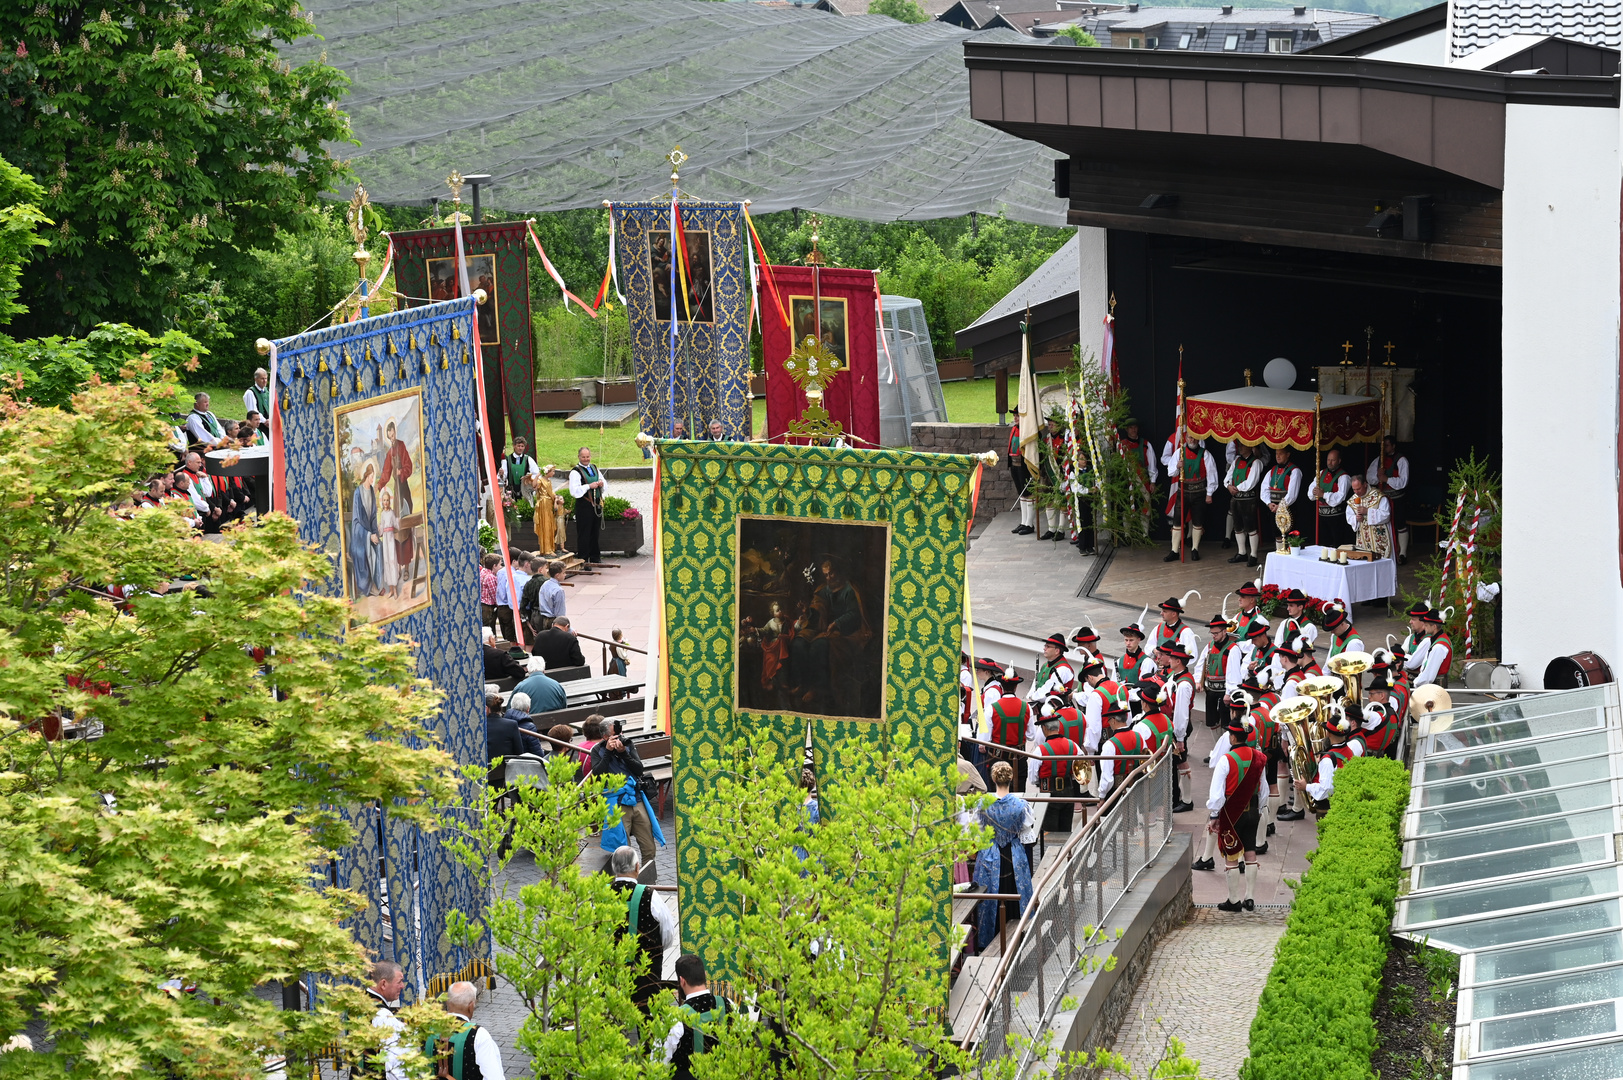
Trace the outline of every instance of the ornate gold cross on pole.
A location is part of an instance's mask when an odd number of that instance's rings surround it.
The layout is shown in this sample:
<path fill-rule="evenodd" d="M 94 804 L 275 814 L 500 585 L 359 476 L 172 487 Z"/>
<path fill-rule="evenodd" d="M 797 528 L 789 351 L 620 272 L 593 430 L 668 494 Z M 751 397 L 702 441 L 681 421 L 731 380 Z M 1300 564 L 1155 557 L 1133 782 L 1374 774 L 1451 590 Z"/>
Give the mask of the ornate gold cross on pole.
<path fill-rule="evenodd" d="M 787 425 L 787 434 L 816 438 L 843 436 L 843 425 L 831 418 L 823 404 L 825 387 L 847 367 L 817 336 L 808 333 L 784 361 L 785 372 L 806 393 L 807 405 L 801 416 Z"/>
<path fill-rule="evenodd" d="M 461 191 L 465 182 L 459 170 L 454 170 L 446 180 L 446 185 L 450 189 L 454 208 L 451 216 L 447 219 L 448 223 L 453 225 L 459 221 L 465 224 L 471 223 L 472 217 L 461 211 Z"/>

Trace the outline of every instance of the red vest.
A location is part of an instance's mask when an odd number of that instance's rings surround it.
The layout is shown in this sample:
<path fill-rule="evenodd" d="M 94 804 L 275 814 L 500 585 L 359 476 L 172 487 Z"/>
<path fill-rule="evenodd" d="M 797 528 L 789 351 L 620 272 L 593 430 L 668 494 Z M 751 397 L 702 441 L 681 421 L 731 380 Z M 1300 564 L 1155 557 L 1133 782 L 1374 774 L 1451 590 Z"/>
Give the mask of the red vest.
<path fill-rule="evenodd" d="M 1257 786 L 1265 773 L 1266 755 L 1255 747 L 1243 744 L 1229 750 L 1226 755 L 1230 765 L 1225 782 L 1225 807 L 1233 806 L 1241 813 L 1254 799 Z"/>
<path fill-rule="evenodd" d="M 1154 647 L 1159 648 L 1177 641 L 1179 635 L 1185 627 L 1181 620 L 1169 627 L 1163 622 L 1158 625 L 1154 637 Z"/>
<path fill-rule="evenodd" d="M 1275 745 L 1278 733 L 1278 725 L 1272 718 L 1267 707 L 1259 704 L 1252 708 L 1250 713 L 1255 725 L 1255 744 L 1262 749 L 1267 750 Z"/>
<path fill-rule="evenodd" d="M 1027 724 L 1029 712 L 1024 701 L 1013 695 L 1005 695 L 992 706 L 991 741 L 1003 746 L 1020 748 L 1025 745 Z"/>
<path fill-rule="evenodd" d="M 1321 760 L 1327 759 L 1331 760 L 1335 769 L 1339 769 L 1356 756 L 1349 743 L 1338 746 L 1330 746 L 1321 756 Z"/>
<path fill-rule="evenodd" d="M 1078 744 L 1082 741 L 1085 727 L 1085 721 L 1074 707 L 1066 707 L 1056 711 L 1055 716 L 1063 722 L 1065 730 L 1065 736 Z"/>
<path fill-rule="evenodd" d="M 1146 756 L 1154 752 L 1155 747 L 1150 743 L 1137 731 L 1131 729 L 1113 734 L 1104 744 L 1115 747 L 1116 756 Z M 1132 761 L 1123 764 L 1128 767 L 1141 763 L 1140 761 Z"/>
<path fill-rule="evenodd" d="M 1049 739 L 1040 745 L 1039 750 L 1043 758 L 1038 771 L 1039 786 L 1045 791 L 1063 787 L 1069 778 L 1074 759 L 1069 758 L 1057 759 L 1049 755 L 1073 755 L 1083 753 L 1081 747 L 1064 736 L 1057 736 Z M 1063 782 L 1056 784 L 1051 782 L 1056 779 Z"/>
<path fill-rule="evenodd" d="M 1395 739 L 1401 727 L 1399 716 L 1388 716 L 1375 730 L 1365 730 L 1359 735 L 1369 756 L 1380 756 Z M 1389 706 L 1395 707 L 1395 703 L 1389 702 Z"/>
<path fill-rule="evenodd" d="M 1431 648 L 1435 648 L 1439 642 L 1448 647 L 1448 657 L 1438 669 L 1437 677 L 1440 679 L 1448 675 L 1451 667 L 1453 656 L 1453 649 L 1451 640 L 1446 632 L 1439 632 L 1433 639 Z"/>
<path fill-rule="evenodd" d="M 1138 722 L 1153 732 L 1152 740 L 1149 745 L 1151 750 L 1159 749 L 1171 737 L 1172 727 L 1172 717 L 1162 712 L 1146 712 Z"/>

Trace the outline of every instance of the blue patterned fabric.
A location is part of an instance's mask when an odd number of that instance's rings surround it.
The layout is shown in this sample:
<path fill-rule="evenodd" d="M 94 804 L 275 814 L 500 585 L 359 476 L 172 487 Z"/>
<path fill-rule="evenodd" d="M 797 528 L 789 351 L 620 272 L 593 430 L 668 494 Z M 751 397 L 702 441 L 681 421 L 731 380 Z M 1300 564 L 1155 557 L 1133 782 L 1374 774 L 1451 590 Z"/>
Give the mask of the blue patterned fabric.
<path fill-rule="evenodd" d="M 978 853 L 973 876 L 974 883 L 986 892 L 1000 893 L 1002 849 L 1007 849 L 1010 853 L 1019 901 L 1019 911 L 1023 914 L 1032 897 L 1032 884 L 1027 853 L 1019 839 L 1030 806 L 1023 799 L 1011 793 L 1002 796 L 979 812 L 981 823 L 993 828 L 993 844 Z M 997 908 L 1005 901 L 981 901 L 978 906 L 977 940 L 980 947 L 985 948 L 997 934 Z"/>
<path fill-rule="evenodd" d="M 672 417 L 685 421 L 689 437 L 695 437 L 713 419 L 720 419 L 727 439 L 748 439 L 752 420 L 749 393 L 750 351 L 747 328 L 750 299 L 748 268 L 748 235 L 740 203 L 682 202 L 680 211 L 684 232 L 704 231 L 709 234 L 712 322 L 688 322 L 679 300 L 676 349 L 673 360 L 669 319 L 656 320 L 654 276 L 649 258 L 652 237 L 670 237 L 671 207 L 668 202 L 615 204 L 619 259 L 626 298 L 642 431 L 660 437 L 672 436 Z M 689 251 L 696 262 L 698 251 Z"/>
<path fill-rule="evenodd" d="M 343 586 L 335 409 L 414 389 L 421 389 L 424 432 L 419 465 L 424 481 L 429 577 L 428 604 L 383 624 L 385 638 L 415 641 L 420 675 L 431 680 L 445 696 L 441 713 L 431 722 L 439 743 L 461 765 L 485 762 L 484 681 L 479 626 L 477 394 L 472 356 L 473 300 L 461 299 L 382 315 L 278 341 L 278 388 L 286 454 L 287 505 L 302 540 L 325 552 L 335 564 L 325 590 L 340 596 Z M 451 945 L 444 932 L 446 914 L 453 906 L 473 916 L 484 903 L 471 873 L 432 835 L 383 815 L 380 851 L 377 808 L 347 809 L 357 839 L 337 859 L 338 884 L 367 896 L 368 910 L 351 922 L 351 930 L 370 955 L 403 963 L 408 973 L 407 997 L 436 975 L 455 973 L 488 954 L 488 944 L 477 957 Z M 391 942 L 384 938 L 379 863 L 385 867 Z"/>

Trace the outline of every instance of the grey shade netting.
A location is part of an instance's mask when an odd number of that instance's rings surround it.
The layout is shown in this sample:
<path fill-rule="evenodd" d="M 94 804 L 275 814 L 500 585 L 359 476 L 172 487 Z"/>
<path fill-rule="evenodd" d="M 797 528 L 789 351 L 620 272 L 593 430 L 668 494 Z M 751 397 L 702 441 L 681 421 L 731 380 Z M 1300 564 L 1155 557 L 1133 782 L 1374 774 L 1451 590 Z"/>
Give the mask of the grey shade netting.
<path fill-rule="evenodd" d="M 682 169 L 682 189 L 709 200 L 751 200 L 755 213 L 798 207 L 869 220 L 924 220 L 981 211 L 1033 223 L 1064 224 L 1065 204 L 1052 195 L 1052 151 L 970 120 L 963 43 L 970 37 L 1028 42 L 1010 30 L 973 33 L 939 21 L 907 26 L 881 16 L 842 17 L 812 10 L 690 0 L 477 0 L 452 6 L 433 0 L 314 0 L 306 5 L 322 38 L 305 38 L 284 50 L 294 64 L 325 53 L 353 82 L 345 105 L 361 146 L 336 146 L 376 201 L 410 205 L 447 192 L 443 180 L 454 169 L 494 176 L 484 196 L 490 206 L 525 213 L 599 206 L 603 200 L 641 200 L 669 190 L 666 156 L 677 143 L 691 159 Z"/>

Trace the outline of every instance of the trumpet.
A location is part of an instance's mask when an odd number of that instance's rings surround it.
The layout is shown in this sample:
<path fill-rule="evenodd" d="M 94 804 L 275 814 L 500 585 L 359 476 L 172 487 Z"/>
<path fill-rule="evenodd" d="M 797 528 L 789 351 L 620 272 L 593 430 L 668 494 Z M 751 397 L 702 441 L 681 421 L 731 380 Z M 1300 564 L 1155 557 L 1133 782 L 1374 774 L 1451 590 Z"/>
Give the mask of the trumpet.
<path fill-rule="evenodd" d="M 1310 755 L 1308 725 L 1318 709 L 1317 701 L 1310 697 L 1298 697 L 1279 703 L 1270 712 L 1271 719 L 1277 723 L 1294 773 L 1302 779 L 1314 777 L 1316 756 Z M 1314 799 L 1308 795 L 1309 807 L 1317 815 L 1322 815 L 1328 808 L 1327 801 Z"/>
<path fill-rule="evenodd" d="M 1373 667 L 1374 658 L 1371 654 L 1359 651 L 1347 651 L 1330 658 L 1328 666 L 1331 673 L 1342 678 L 1345 684 L 1345 696 L 1349 709 L 1355 712 L 1360 712 L 1362 707 L 1361 686 L 1361 676 Z"/>

